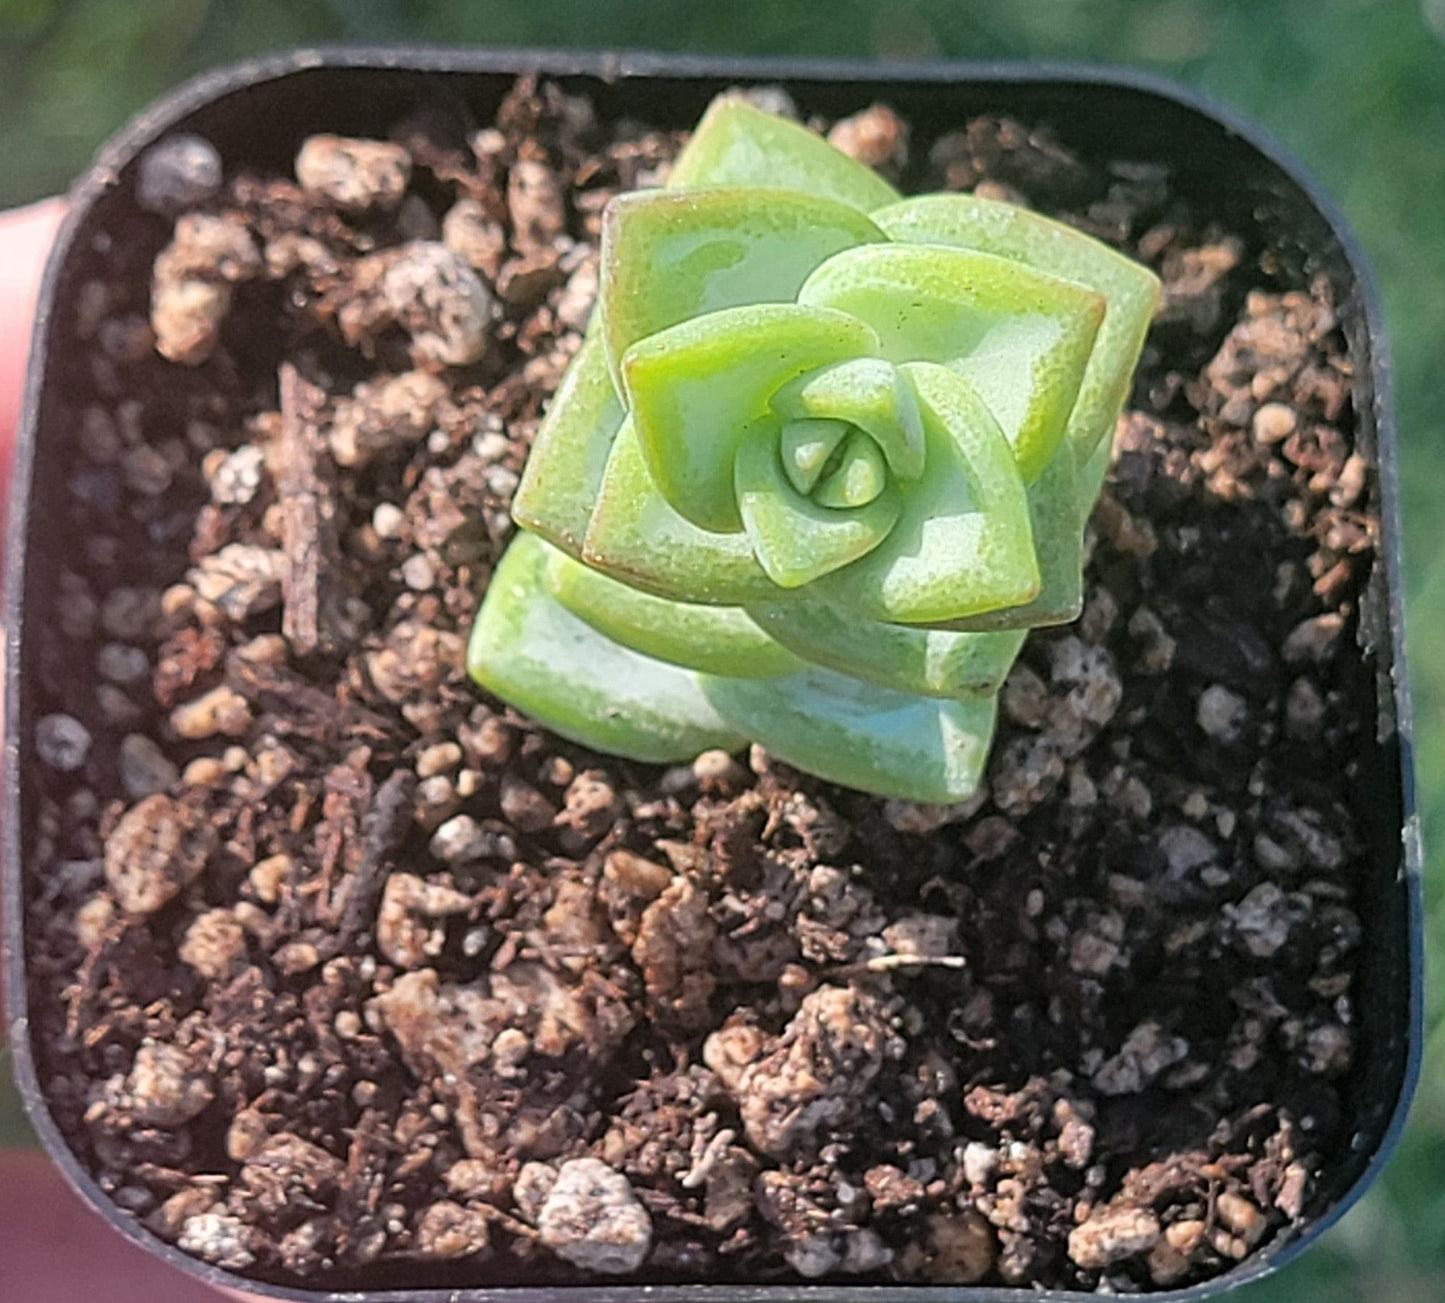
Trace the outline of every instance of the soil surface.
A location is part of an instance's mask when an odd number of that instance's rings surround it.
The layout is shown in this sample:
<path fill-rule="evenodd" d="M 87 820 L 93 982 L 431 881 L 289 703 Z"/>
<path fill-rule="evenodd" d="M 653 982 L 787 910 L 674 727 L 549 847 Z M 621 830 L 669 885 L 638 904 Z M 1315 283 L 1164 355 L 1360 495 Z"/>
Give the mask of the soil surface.
<path fill-rule="evenodd" d="M 156 150 L 64 301 L 63 412 L 41 436 L 65 444 L 68 476 L 53 528 L 65 561 L 39 618 L 28 893 L 33 1034 L 50 1107 L 83 1162 L 123 1210 L 191 1254 L 262 1279 L 317 1285 L 845 1278 L 1147 1291 L 1216 1275 L 1285 1232 L 1349 1140 L 1341 1086 L 1357 1053 L 1351 990 L 1362 926 L 1352 907 L 1363 841 L 1349 811 L 1350 774 L 1373 726 L 1354 614 L 1377 540 L 1372 475 L 1352 447 L 1351 371 L 1325 282 L 1289 284 L 1266 251 L 1192 213 L 1157 167 L 1076 158 L 1063 136 L 989 116 L 923 141 L 884 106 L 831 126 L 834 141 L 913 188 L 973 188 L 1062 215 L 1159 269 L 1166 291 L 1093 525 L 1087 608 L 1075 626 L 1034 633 L 1010 680 L 986 787 L 966 805 L 937 809 L 875 799 L 799 776 L 756 749 L 664 771 L 582 751 L 483 696 L 464 677 L 463 646 L 478 599 L 512 528 L 507 511 L 540 411 L 576 348 L 595 294 L 599 213 L 612 193 L 662 180 L 682 136 L 596 119 L 588 102 L 524 80 L 488 125 L 436 110 L 397 124 L 389 143 L 312 138 L 290 176 L 227 174 L 202 142 Z"/>

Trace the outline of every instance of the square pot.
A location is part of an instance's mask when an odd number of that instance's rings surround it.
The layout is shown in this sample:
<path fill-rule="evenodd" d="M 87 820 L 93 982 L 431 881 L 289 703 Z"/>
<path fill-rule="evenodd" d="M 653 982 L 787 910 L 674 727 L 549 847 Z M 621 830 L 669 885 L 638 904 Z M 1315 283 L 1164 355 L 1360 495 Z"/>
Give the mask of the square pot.
<path fill-rule="evenodd" d="M 841 116 L 881 97 L 899 109 L 921 133 L 932 134 L 984 111 L 1065 124 L 1070 140 L 1088 151 L 1168 165 L 1174 184 L 1232 229 L 1255 233 L 1296 274 L 1328 276 L 1354 364 L 1355 445 L 1377 471 L 1383 538 L 1360 605 L 1359 639 L 1373 675 L 1375 736 L 1357 758 L 1357 814 L 1367 842 L 1357 903 L 1364 931 L 1355 997 L 1361 1046 L 1342 1092 L 1355 1124 L 1348 1156 L 1324 1173 L 1297 1226 L 1227 1273 L 1198 1285 L 1152 1295 L 1181 1302 L 1212 1296 L 1292 1260 L 1350 1207 L 1380 1170 L 1401 1128 L 1420 1057 L 1422 995 L 1421 849 L 1412 788 L 1410 703 L 1402 637 L 1396 456 L 1388 361 L 1373 283 L 1348 229 L 1307 179 L 1254 129 L 1185 90 L 1140 74 L 1046 65 L 950 64 L 894 69 L 857 64 L 500 52 L 348 50 L 289 54 L 205 75 L 148 110 L 107 146 L 78 186 L 44 281 L 19 440 L 8 554 L 4 901 L 8 1014 L 21 1093 L 43 1144 L 84 1199 L 125 1235 L 180 1268 L 214 1285 L 244 1290 L 255 1283 L 181 1253 L 122 1212 L 77 1161 L 51 1116 L 38 1078 L 27 1005 L 24 871 L 34 858 L 37 795 L 26 777 L 35 761 L 37 619 L 68 542 L 50 527 L 63 487 L 62 458 L 38 436 L 59 401 L 64 372 L 55 351 L 61 312 L 83 279 L 92 241 L 132 182 L 138 157 L 156 140 L 177 130 L 199 133 L 215 144 L 228 165 L 285 172 L 302 137 L 321 131 L 377 136 L 429 95 L 465 102 L 485 120 L 520 72 L 536 72 L 592 96 L 602 117 L 635 116 L 675 129 L 691 126 L 714 93 L 738 83 L 782 83 L 812 111 Z M 964 1301 L 1087 1298 L 1084 1293 L 925 1285 L 596 1285 L 546 1288 L 381 1289 L 343 1294 L 266 1286 L 276 1297 L 433 1303 L 565 1299 L 578 1303 L 618 1303 L 627 1298 L 735 1303 L 802 1298 L 824 1303 L 871 1299 Z"/>

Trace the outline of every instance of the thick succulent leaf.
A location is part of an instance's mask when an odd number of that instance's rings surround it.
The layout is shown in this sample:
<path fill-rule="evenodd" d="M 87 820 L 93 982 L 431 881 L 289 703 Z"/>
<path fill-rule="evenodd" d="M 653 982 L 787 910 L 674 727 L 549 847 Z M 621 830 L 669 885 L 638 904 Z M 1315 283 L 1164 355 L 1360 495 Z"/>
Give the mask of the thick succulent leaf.
<path fill-rule="evenodd" d="M 856 429 L 840 449 L 836 466 L 825 470 L 812 492 L 811 499 L 817 506 L 842 510 L 860 508 L 880 498 L 888 484 L 888 468 L 883 454 L 872 437 Z"/>
<path fill-rule="evenodd" d="M 1024 267 L 1012 260 L 961 248 L 891 244 L 848 249 L 827 261 L 809 278 L 799 295 L 800 304 L 837 309 L 872 325 L 882 341 L 882 356 L 893 362 L 925 361 L 946 364 L 969 378 L 996 417 L 1013 449 L 1026 483 L 1036 478 L 1061 442 L 1105 310 L 1104 297 L 1081 286 Z"/>
<path fill-rule="evenodd" d="M 1128 394 L 1134 371 L 1160 294 L 1159 280 L 1151 271 L 1071 227 L 1005 202 L 958 194 L 939 194 L 908 199 L 874 214 L 875 219 L 895 240 L 923 244 L 951 244 L 1003 256 L 1102 293 L 1108 305 L 1068 425 L 1068 438 L 1081 462 L 1108 435 Z"/>
<path fill-rule="evenodd" d="M 1086 523 L 1100 495 L 1113 461 L 1113 436 L 1097 445 L 1082 464 L 1079 475 L 1080 497 L 1082 505 L 1081 526 Z"/>
<path fill-rule="evenodd" d="M 963 633 L 911 627 L 849 617 L 823 602 L 799 600 L 747 608 L 762 629 L 805 661 L 896 691 L 943 698 L 955 698 L 992 695 L 999 690 L 1023 643 L 1026 630 L 995 633 Z"/>
<path fill-rule="evenodd" d="M 765 677 L 794 672 L 802 667 L 799 659 L 766 633 L 742 608 L 704 605 L 672 601 L 642 592 L 543 544 L 547 554 L 544 574 L 546 590 L 566 608 L 601 633 L 636 652 L 686 668 L 744 677 Z"/>
<path fill-rule="evenodd" d="M 944 700 L 893 692 L 821 668 L 779 678 L 750 680 L 699 676 L 700 688 L 728 722 L 786 762 L 824 779 L 883 796 L 940 804 L 962 801 L 975 791 L 984 766 L 995 723 L 996 697 Z"/>
<path fill-rule="evenodd" d="M 630 417 L 617 434 L 584 543 L 582 560 L 643 591 L 672 599 L 710 605 L 741 605 L 752 600 L 778 600 L 783 594 L 759 565 L 745 532 L 722 534 L 706 531 L 687 521 L 667 503 L 652 480 Z"/>
<path fill-rule="evenodd" d="M 902 489 L 903 510 L 888 538 L 861 560 L 817 580 L 810 592 L 854 616 L 907 624 L 932 624 L 1022 604 L 1037 595 L 1040 580 L 1034 554 L 1025 489 L 1006 439 L 972 385 L 953 370 L 931 363 L 914 363 L 904 368 L 919 398 L 927 447 L 927 475 Z"/>
<path fill-rule="evenodd" d="M 844 421 L 869 433 L 887 458 L 892 473 L 900 480 L 918 479 L 924 472 L 924 441 L 916 397 L 904 374 L 890 363 L 878 358 L 858 358 L 801 377 L 780 391 L 773 399 L 774 411 L 791 419 L 834 419 Z"/>
<path fill-rule="evenodd" d="M 843 421 L 805 418 L 785 421 L 780 432 L 779 450 L 784 470 L 795 489 L 805 494 L 813 490 L 835 451 L 852 433 L 851 427 Z"/>
<path fill-rule="evenodd" d="M 889 486 L 865 505 L 845 510 L 822 506 L 798 492 L 787 476 L 781 462 L 777 434 L 766 428 L 757 428 L 744 440 L 736 460 L 736 490 L 746 534 L 764 571 L 780 587 L 793 590 L 866 554 L 886 538 L 900 515 L 900 494 Z"/>
<path fill-rule="evenodd" d="M 943 628 L 972 631 L 1011 630 L 1066 623 L 1078 617 L 1082 608 L 1082 535 L 1093 497 L 1085 501 L 1071 449 L 1063 448 L 1027 490 L 1031 529 L 1040 578 L 1038 595 L 1022 605 L 985 612 L 957 620 L 941 622 Z"/>
<path fill-rule="evenodd" d="M 1030 602 L 1011 610 L 1000 610 L 945 625 L 950 628 L 977 631 L 1040 627 L 1066 624 L 1080 617 L 1084 598 L 1084 533 L 1112 459 L 1112 438 L 1099 443 L 1080 471 L 1073 468 L 1073 458 L 1057 458 L 1029 490 L 1030 510 L 1042 580 L 1039 595 Z"/>
<path fill-rule="evenodd" d="M 675 162 L 668 184 L 672 189 L 701 186 L 778 186 L 836 200 L 867 212 L 898 200 L 898 192 L 869 168 L 846 155 L 803 126 L 759 109 L 738 96 L 725 94 L 714 99 Z"/>
<path fill-rule="evenodd" d="M 745 744 L 743 736 L 725 722 L 701 691 L 695 673 L 636 653 L 603 636 L 552 598 L 542 582 L 547 553 L 541 540 L 523 531 L 516 536 L 494 573 L 469 641 L 468 672 L 482 687 L 530 715 L 556 733 L 588 747 L 637 760 L 658 763 L 683 761 L 711 748 L 735 750 Z"/>
<path fill-rule="evenodd" d="M 580 554 L 592 510 L 624 412 L 611 379 L 600 339 L 588 339 L 570 364 L 543 417 L 513 502 L 512 513 L 517 522 L 574 555 Z"/>
<path fill-rule="evenodd" d="M 771 412 L 770 401 L 779 388 L 809 371 L 875 350 L 878 337 L 863 323 L 842 313 L 787 304 L 764 304 L 722 310 L 663 330 L 634 345 L 622 359 L 626 399 L 652 477 L 665 498 L 684 517 L 705 530 L 730 533 L 743 526 L 734 494 L 733 465 L 743 434 L 761 422 L 771 426 L 775 440 L 782 421 Z"/>
<path fill-rule="evenodd" d="M 614 378 L 619 378 L 622 355 L 636 342 L 680 322 L 723 309 L 767 302 L 792 302 L 808 275 L 830 256 L 848 247 L 884 241 L 883 233 L 856 208 L 814 195 L 772 188 L 740 187 L 707 190 L 634 192 L 613 198 L 603 214 L 599 299 L 606 305 L 602 329 Z"/>

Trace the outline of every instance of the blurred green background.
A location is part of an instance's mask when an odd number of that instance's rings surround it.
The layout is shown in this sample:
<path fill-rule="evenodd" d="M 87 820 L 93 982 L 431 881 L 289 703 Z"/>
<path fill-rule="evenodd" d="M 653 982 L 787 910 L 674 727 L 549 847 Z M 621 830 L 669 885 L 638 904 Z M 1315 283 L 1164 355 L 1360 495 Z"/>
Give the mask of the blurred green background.
<path fill-rule="evenodd" d="M 1066 58 L 1131 63 L 1176 75 L 1255 116 L 1319 176 L 1353 221 L 1381 276 L 1398 372 L 1410 636 L 1417 710 L 1418 758 L 1427 847 L 1445 846 L 1445 559 L 1444 468 L 1437 462 L 1445 382 L 1445 0 L 846 0 L 405 0 L 0 0 L 0 207 L 63 189 L 99 144 L 140 107 L 194 71 L 260 51 L 321 41 L 471 43 L 863 56 L 895 61 L 937 58 Z M 1435 880 L 1428 891 L 1434 978 L 1425 1074 L 1405 1140 L 1380 1184 L 1319 1248 L 1284 1274 L 1235 1296 L 1247 1303 L 1428 1302 L 1445 1298 L 1445 954 L 1445 894 Z M 0 1146 L 21 1142 L 24 1129 L 0 1072 Z"/>

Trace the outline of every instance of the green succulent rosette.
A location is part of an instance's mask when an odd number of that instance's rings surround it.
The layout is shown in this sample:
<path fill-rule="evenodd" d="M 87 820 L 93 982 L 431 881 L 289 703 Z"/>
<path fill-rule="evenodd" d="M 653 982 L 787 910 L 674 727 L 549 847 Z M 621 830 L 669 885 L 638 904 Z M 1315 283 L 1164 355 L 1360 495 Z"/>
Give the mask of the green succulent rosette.
<path fill-rule="evenodd" d="M 926 802 L 958 801 L 975 790 L 992 737 L 997 693 L 1029 628 L 1074 619 L 1082 603 L 1082 532 L 1108 467 L 1112 426 L 1124 401 L 1159 291 L 1153 274 L 1077 231 L 1014 206 L 958 193 L 902 199 L 882 179 L 803 127 L 726 96 L 713 103 L 675 165 L 668 188 L 617 196 L 604 211 L 599 301 L 587 337 L 546 413 L 513 507 L 520 531 L 491 581 L 473 633 L 468 666 L 476 681 L 563 735 L 598 749 L 647 761 L 690 759 L 699 749 L 757 741 L 797 768 L 867 791 Z"/>

